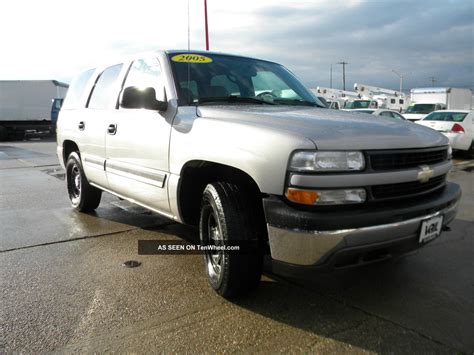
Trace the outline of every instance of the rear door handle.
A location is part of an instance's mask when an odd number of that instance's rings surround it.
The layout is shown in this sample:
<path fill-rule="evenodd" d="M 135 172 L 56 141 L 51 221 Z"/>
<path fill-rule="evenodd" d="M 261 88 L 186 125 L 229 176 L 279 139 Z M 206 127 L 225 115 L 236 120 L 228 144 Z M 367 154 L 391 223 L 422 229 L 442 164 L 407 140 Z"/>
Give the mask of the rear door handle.
<path fill-rule="evenodd" d="M 115 135 L 117 131 L 117 124 L 111 124 L 108 126 L 107 133 L 111 135 Z"/>
<path fill-rule="evenodd" d="M 80 121 L 78 125 L 78 129 L 82 131 L 85 129 L 85 125 L 84 121 Z"/>

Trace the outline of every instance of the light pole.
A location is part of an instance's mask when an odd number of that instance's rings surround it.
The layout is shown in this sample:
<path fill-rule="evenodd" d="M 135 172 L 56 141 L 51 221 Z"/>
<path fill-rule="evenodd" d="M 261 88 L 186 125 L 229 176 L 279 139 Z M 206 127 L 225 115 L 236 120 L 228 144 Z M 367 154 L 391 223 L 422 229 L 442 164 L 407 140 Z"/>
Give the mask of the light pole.
<path fill-rule="evenodd" d="M 345 92 L 345 66 L 350 63 L 343 61 L 338 63 L 336 63 L 342 65 L 343 71 L 343 89 Z"/>
<path fill-rule="evenodd" d="M 403 92 L 402 93 L 403 87 L 403 79 L 404 75 L 392 69 L 392 72 L 397 75 L 400 79 L 400 96 L 402 96 Z"/>
<path fill-rule="evenodd" d="M 332 90 L 332 62 L 330 65 L 330 87 Z"/>

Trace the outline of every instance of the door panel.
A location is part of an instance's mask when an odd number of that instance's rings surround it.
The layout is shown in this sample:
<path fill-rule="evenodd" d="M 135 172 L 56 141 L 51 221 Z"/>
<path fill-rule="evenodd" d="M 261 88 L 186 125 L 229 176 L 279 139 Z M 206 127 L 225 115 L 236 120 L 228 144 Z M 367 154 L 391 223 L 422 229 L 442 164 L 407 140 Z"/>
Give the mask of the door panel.
<path fill-rule="evenodd" d="M 168 165 L 168 150 L 171 125 L 162 115 L 155 111 L 139 110 L 126 110 L 122 109 L 116 111 L 114 119 L 108 123 L 117 125 L 115 134 L 107 134 L 106 139 L 106 171 L 110 189 L 118 194 L 165 213 L 170 212 L 167 189 Z"/>
<path fill-rule="evenodd" d="M 75 129 L 77 130 L 80 143 L 81 158 L 85 174 L 88 180 L 101 186 L 107 188 L 108 184 L 104 166 L 105 164 L 105 143 L 107 112 L 104 110 L 85 110 L 84 115 L 78 115 L 74 124 L 76 125 Z M 81 130 L 78 126 L 82 123 L 83 128 Z"/>

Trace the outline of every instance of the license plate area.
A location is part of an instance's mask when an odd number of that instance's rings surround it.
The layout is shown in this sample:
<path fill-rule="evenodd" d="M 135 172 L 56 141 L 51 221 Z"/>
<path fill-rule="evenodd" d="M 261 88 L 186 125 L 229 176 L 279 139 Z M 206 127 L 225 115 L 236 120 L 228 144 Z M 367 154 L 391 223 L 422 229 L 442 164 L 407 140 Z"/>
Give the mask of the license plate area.
<path fill-rule="evenodd" d="M 436 238 L 441 234 L 442 228 L 443 216 L 438 216 L 422 221 L 421 228 L 419 238 L 419 243 L 425 243 Z"/>

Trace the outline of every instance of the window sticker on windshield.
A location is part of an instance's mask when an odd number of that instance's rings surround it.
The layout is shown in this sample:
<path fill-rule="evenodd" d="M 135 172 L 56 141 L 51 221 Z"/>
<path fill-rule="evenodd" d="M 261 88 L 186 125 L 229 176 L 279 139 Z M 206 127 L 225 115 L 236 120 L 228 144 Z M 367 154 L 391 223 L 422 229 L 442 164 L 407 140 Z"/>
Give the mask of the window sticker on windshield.
<path fill-rule="evenodd" d="M 196 63 L 211 63 L 213 60 L 210 58 L 202 55 L 196 54 L 180 54 L 172 57 L 171 60 L 175 62 Z"/>

